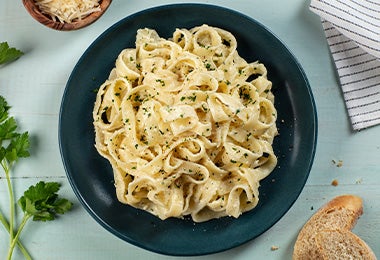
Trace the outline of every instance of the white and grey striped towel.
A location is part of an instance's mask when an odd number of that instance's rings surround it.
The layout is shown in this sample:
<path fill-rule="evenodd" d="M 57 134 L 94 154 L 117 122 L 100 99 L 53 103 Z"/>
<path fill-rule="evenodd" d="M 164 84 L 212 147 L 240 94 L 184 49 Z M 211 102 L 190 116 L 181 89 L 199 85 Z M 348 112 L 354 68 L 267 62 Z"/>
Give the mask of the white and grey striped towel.
<path fill-rule="evenodd" d="M 348 113 L 354 130 L 358 130 L 380 124 L 380 0 L 311 0 L 310 9 L 312 11 L 320 16 L 332 57 L 335 63 Z"/>

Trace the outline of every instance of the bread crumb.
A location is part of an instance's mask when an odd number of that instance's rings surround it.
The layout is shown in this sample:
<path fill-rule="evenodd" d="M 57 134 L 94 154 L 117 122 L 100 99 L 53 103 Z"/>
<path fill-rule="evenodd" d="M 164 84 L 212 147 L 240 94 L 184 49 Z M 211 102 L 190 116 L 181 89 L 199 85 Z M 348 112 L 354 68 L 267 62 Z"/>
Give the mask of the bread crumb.
<path fill-rule="evenodd" d="M 361 178 L 357 180 L 356 179 L 356 184 L 361 184 L 362 182 L 362 178 Z"/>
<path fill-rule="evenodd" d="M 336 164 L 336 167 L 342 167 L 343 166 L 343 162 L 344 161 L 340 160 L 337 161 L 333 159 L 332 162 L 335 166 Z"/>
<path fill-rule="evenodd" d="M 338 184 L 338 180 L 334 179 L 331 183 L 331 185 L 336 186 L 338 186 L 339 182 Z"/>
<path fill-rule="evenodd" d="M 271 246 L 271 251 L 275 251 L 279 249 L 279 246 L 273 246 L 275 245 Z"/>

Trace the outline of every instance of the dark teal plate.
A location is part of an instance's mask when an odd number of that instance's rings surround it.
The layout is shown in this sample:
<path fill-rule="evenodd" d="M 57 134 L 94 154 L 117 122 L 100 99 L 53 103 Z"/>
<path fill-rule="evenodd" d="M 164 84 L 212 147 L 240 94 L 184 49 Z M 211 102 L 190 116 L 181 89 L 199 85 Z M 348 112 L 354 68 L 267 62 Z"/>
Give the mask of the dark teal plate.
<path fill-rule="evenodd" d="M 317 137 L 317 115 L 311 90 L 304 72 L 295 58 L 280 40 L 259 23 L 251 18 L 234 11 L 215 6 L 199 4 L 175 4 L 148 9 L 125 18 L 108 29 L 95 40 L 82 56 L 73 70 L 66 87 L 61 106 L 59 128 L 59 141 L 62 158 L 69 180 L 76 195 L 90 215 L 106 229 L 118 237 L 132 244 L 148 250 L 167 255 L 203 255 L 223 251 L 240 245 L 259 236 L 277 222 L 290 208 L 297 199 L 307 180 L 313 162 Z M 92 122 L 92 112 L 95 96 L 94 89 L 98 88 L 107 78 L 119 53 L 126 47 L 134 47 L 136 32 L 139 28 L 149 27 L 157 30 L 161 37 L 168 38 L 177 27 L 190 28 L 204 24 L 207 24 L 225 29 L 233 33 L 237 39 L 239 54 L 248 61 L 261 61 L 267 66 L 269 79 L 273 81 L 276 107 L 278 111 L 278 124 L 280 135 L 275 139 L 274 149 L 278 157 L 278 166 L 270 176 L 262 182 L 260 190 L 260 203 L 255 209 L 242 215 L 237 219 L 226 217 L 202 223 L 195 223 L 188 219 L 170 219 L 163 221 L 150 214 L 119 203 L 116 198 L 112 171 L 109 163 L 98 154 L 94 147 L 94 132 Z"/>

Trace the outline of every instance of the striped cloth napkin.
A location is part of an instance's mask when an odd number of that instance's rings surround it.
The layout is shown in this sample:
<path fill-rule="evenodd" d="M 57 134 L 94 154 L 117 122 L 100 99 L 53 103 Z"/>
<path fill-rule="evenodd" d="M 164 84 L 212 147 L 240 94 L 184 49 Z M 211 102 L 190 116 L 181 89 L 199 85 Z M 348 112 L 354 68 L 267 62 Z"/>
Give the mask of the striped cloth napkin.
<path fill-rule="evenodd" d="M 312 11 L 320 16 L 332 57 L 334 61 L 342 90 L 348 113 L 354 130 L 358 130 L 380 124 L 380 0 L 311 0 L 310 9 Z"/>

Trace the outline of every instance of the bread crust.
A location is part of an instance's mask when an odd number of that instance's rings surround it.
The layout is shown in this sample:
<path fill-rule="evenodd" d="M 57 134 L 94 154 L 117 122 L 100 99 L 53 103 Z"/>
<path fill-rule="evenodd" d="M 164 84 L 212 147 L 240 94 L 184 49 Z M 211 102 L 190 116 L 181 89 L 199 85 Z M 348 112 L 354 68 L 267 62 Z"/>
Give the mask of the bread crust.
<path fill-rule="evenodd" d="M 363 202 L 361 198 L 355 195 L 346 194 L 336 197 L 324 205 L 307 221 L 299 233 L 294 247 L 293 256 L 293 260 L 323 259 L 318 252 L 316 242 L 316 235 L 319 231 L 329 229 L 335 230 L 336 229 L 351 230 L 355 225 L 358 219 L 363 213 Z"/>
<path fill-rule="evenodd" d="M 327 203 L 321 210 L 322 212 L 324 209 L 328 210 L 334 208 L 345 208 L 350 210 L 354 212 L 359 216 L 363 214 L 363 203 L 362 198 L 359 197 L 355 195 L 342 195 L 337 197 L 336 197 Z"/>

